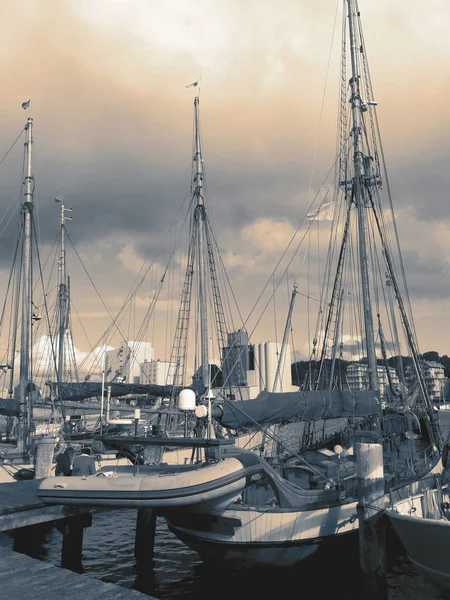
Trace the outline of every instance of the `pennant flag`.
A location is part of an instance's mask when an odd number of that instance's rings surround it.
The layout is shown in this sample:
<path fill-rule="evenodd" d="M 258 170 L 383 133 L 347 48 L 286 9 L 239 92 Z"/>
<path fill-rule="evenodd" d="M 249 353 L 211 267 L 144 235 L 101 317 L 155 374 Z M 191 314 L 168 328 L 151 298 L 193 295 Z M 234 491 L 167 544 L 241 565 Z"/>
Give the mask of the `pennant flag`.
<path fill-rule="evenodd" d="M 21 105 L 23 109 L 26 109 L 30 107 L 31 103 L 31 99 L 27 101 L 22 103 L 22 105 Z"/>
<path fill-rule="evenodd" d="M 321 205 L 319 208 L 307 214 L 306 218 L 309 220 L 330 221 L 334 221 L 335 202 L 333 201 Z"/>

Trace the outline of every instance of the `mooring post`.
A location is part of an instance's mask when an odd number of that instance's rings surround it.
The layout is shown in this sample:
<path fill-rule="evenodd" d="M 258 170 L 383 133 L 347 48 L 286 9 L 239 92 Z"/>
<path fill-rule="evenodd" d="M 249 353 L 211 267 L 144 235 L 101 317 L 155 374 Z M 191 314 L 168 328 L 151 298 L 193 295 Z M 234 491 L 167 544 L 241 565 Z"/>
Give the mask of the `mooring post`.
<path fill-rule="evenodd" d="M 357 510 L 359 522 L 359 546 L 361 578 L 365 593 L 365 597 L 374 600 L 387 600 L 387 570 L 385 521 L 384 512 L 385 504 L 384 481 L 383 447 L 381 443 L 365 442 L 354 443 L 354 449 L 356 458 L 359 496 Z"/>
<path fill-rule="evenodd" d="M 63 534 L 61 564 L 61 567 L 71 570 L 78 573 L 82 573 L 82 550 L 84 529 L 92 525 L 92 514 L 88 512 L 77 514 L 72 517 L 63 525 L 58 527 Z"/>
<path fill-rule="evenodd" d="M 137 515 L 135 541 L 134 553 L 136 561 L 137 570 L 149 569 L 148 568 L 152 563 L 154 555 L 154 545 L 156 526 L 156 514 L 154 510 L 150 508 L 138 508 Z"/>
<path fill-rule="evenodd" d="M 42 479 L 51 476 L 53 461 L 53 457 L 56 440 L 53 436 L 48 438 L 43 438 L 37 441 L 36 446 L 36 453 L 35 472 L 34 479 Z"/>

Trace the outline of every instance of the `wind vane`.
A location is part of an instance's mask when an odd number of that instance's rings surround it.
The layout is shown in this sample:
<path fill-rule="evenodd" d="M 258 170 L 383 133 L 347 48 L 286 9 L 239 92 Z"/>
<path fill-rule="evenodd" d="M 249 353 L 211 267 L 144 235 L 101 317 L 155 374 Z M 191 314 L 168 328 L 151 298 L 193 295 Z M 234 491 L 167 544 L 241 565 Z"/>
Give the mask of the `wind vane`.
<path fill-rule="evenodd" d="M 193 86 L 195 87 L 199 85 L 201 78 L 201 76 L 198 80 L 186 86 L 186 88 L 192 87 Z"/>
<path fill-rule="evenodd" d="M 30 107 L 31 103 L 31 99 L 30 99 L 27 101 L 23 102 L 21 106 L 22 106 L 23 109 L 26 109 Z"/>

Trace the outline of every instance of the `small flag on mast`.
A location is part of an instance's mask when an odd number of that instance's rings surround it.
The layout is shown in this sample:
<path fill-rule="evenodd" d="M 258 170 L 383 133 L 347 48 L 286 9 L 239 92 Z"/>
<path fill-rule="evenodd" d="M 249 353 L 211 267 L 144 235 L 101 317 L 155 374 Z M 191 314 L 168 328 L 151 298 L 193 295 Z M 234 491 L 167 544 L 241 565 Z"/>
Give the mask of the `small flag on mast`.
<path fill-rule="evenodd" d="M 198 79 L 198 80 L 186 86 L 186 88 L 188 88 L 194 86 L 194 87 L 199 85 L 200 80 L 201 78 Z"/>
<path fill-rule="evenodd" d="M 325 221 L 334 221 L 335 204 L 335 200 L 327 203 L 322 204 L 319 208 L 307 214 L 306 219 L 310 220 Z"/>
<path fill-rule="evenodd" d="M 30 99 L 27 101 L 22 103 L 22 105 L 21 105 L 23 109 L 26 109 L 30 107 L 31 103 L 31 99 Z"/>

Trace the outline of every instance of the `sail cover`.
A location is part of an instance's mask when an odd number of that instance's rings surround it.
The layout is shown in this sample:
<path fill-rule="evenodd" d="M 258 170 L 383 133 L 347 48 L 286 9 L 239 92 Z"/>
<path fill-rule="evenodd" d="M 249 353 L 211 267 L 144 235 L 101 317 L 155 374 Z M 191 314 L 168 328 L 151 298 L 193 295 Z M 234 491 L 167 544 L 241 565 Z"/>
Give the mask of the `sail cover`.
<path fill-rule="evenodd" d="M 325 420 L 352 416 L 363 417 L 380 413 L 380 404 L 376 392 L 372 390 L 360 390 L 356 391 L 344 390 L 334 390 L 332 391 L 303 391 L 280 393 L 261 392 L 255 399 L 214 405 L 212 411 L 212 415 L 223 427 L 237 429 L 254 425 L 267 425 L 291 422 Z"/>
<path fill-rule="evenodd" d="M 19 415 L 20 411 L 19 403 L 15 400 L 9 399 L 0 399 L 0 415 L 7 416 L 15 416 Z"/>
<path fill-rule="evenodd" d="M 111 387 L 111 397 L 123 396 L 131 394 L 140 395 L 149 395 L 159 397 L 170 397 L 174 391 L 176 396 L 183 387 L 177 387 L 173 390 L 173 386 L 169 385 L 143 384 L 109 383 L 105 383 L 105 396 L 108 387 Z M 102 395 L 102 382 L 97 382 L 86 381 L 79 383 L 64 383 L 61 395 L 58 394 L 58 386 L 57 382 L 47 382 L 55 396 L 61 397 L 61 400 L 79 401 L 88 398 Z M 201 394 L 205 391 L 197 386 L 190 386 L 197 394 Z"/>

